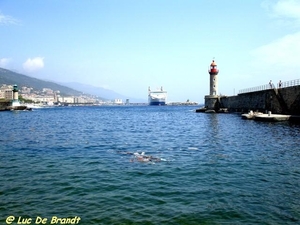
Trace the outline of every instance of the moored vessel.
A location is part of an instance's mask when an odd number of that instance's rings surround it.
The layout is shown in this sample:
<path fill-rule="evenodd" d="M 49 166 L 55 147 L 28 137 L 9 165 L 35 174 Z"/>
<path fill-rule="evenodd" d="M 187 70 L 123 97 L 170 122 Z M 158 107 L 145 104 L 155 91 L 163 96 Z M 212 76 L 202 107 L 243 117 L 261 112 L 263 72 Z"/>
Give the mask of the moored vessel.
<path fill-rule="evenodd" d="M 161 88 L 157 90 L 151 91 L 150 86 L 148 89 L 148 99 L 149 105 L 165 105 L 166 103 L 167 93 L 168 92 L 163 90 L 163 87 L 161 87 Z"/>

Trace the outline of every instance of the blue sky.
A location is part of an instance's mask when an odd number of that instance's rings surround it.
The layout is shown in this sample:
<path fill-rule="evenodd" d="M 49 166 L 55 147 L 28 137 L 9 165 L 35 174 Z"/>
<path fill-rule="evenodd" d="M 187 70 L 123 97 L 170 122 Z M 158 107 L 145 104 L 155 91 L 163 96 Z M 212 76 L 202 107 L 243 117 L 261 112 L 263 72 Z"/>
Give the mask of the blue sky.
<path fill-rule="evenodd" d="M 77 82 L 107 88 L 130 97 L 146 99 L 148 86 L 154 89 L 163 86 L 168 92 L 168 101 L 196 101 L 203 104 L 205 95 L 209 94 L 209 80 L 208 67 L 214 56 L 219 68 L 219 93 L 230 96 L 242 89 L 267 84 L 271 79 L 276 84 L 279 80 L 286 81 L 300 78 L 300 65 L 298 61 L 300 49 L 300 0 L 232 0 L 228 1 L 220 0 L 93 0 L 45 0 L 41 1 L 31 0 L 0 0 L 0 67 L 10 69 L 37 78 L 59 82 Z"/>

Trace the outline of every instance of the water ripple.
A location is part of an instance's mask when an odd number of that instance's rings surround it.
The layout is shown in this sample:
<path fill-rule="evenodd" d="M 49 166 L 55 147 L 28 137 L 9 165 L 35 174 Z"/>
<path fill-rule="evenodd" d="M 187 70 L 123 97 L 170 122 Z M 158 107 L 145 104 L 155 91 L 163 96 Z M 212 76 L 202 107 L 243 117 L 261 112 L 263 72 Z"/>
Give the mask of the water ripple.
<path fill-rule="evenodd" d="M 70 107 L 68 108 L 47 109 L 15 114 L 8 112 L 3 113 L 0 122 L 5 125 L 0 140 L 0 172 L 3 176 L 0 183 L 0 223 L 4 223 L 8 215 L 33 217 L 40 216 L 51 218 L 53 216 L 68 217 L 81 216 L 81 224 L 273 224 L 295 224 L 300 222 L 300 198 L 298 194 L 300 190 L 300 125 L 285 123 L 263 123 L 241 120 L 237 114 L 196 114 L 188 107 Z M 164 159 L 163 161 L 147 163 L 134 160 L 134 152 L 142 153 Z"/>

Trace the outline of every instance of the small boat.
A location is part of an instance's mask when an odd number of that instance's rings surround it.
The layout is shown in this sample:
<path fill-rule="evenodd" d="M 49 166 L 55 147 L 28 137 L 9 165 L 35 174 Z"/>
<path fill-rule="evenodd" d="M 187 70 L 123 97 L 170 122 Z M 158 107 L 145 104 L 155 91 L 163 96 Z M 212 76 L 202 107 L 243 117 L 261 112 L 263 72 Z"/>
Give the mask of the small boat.
<path fill-rule="evenodd" d="M 242 119 L 256 119 L 254 118 L 258 115 L 262 115 L 263 113 L 258 112 L 254 112 L 251 110 L 248 112 L 250 113 L 244 114 L 241 115 Z"/>
<path fill-rule="evenodd" d="M 283 121 L 287 121 L 289 120 L 291 116 L 289 115 L 273 114 L 263 114 L 259 115 L 256 115 L 254 119 L 258 121 L 265 121 L 274 122 Z"/>
<path fill-rule="evenodd" d="M 253 113 L 252 109 L 250 112 L 246 114 L 242 114 L 242 119 L 252 119 L 258 121 L 276 122 L 283 121 L 288 121 L 293 116 L 289 115 L 273 114 L 269 110 L 268 114 L 265 114 L 258 112 Z M 293 118 L 295 118 L 294 116 Z"/>

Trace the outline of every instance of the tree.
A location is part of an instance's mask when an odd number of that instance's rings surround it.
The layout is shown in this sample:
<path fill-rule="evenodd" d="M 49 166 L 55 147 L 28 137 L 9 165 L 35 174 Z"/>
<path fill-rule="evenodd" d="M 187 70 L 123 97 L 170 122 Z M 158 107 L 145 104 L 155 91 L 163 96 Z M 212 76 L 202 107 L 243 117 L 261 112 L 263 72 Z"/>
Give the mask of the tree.
<path fill-rule="evenodd" d="M 20 102 L 27 103 L 33 103 L 33 101 L 32 100 L 23 98 L 22 95 L 19 95 L 18 98 Z"/>

